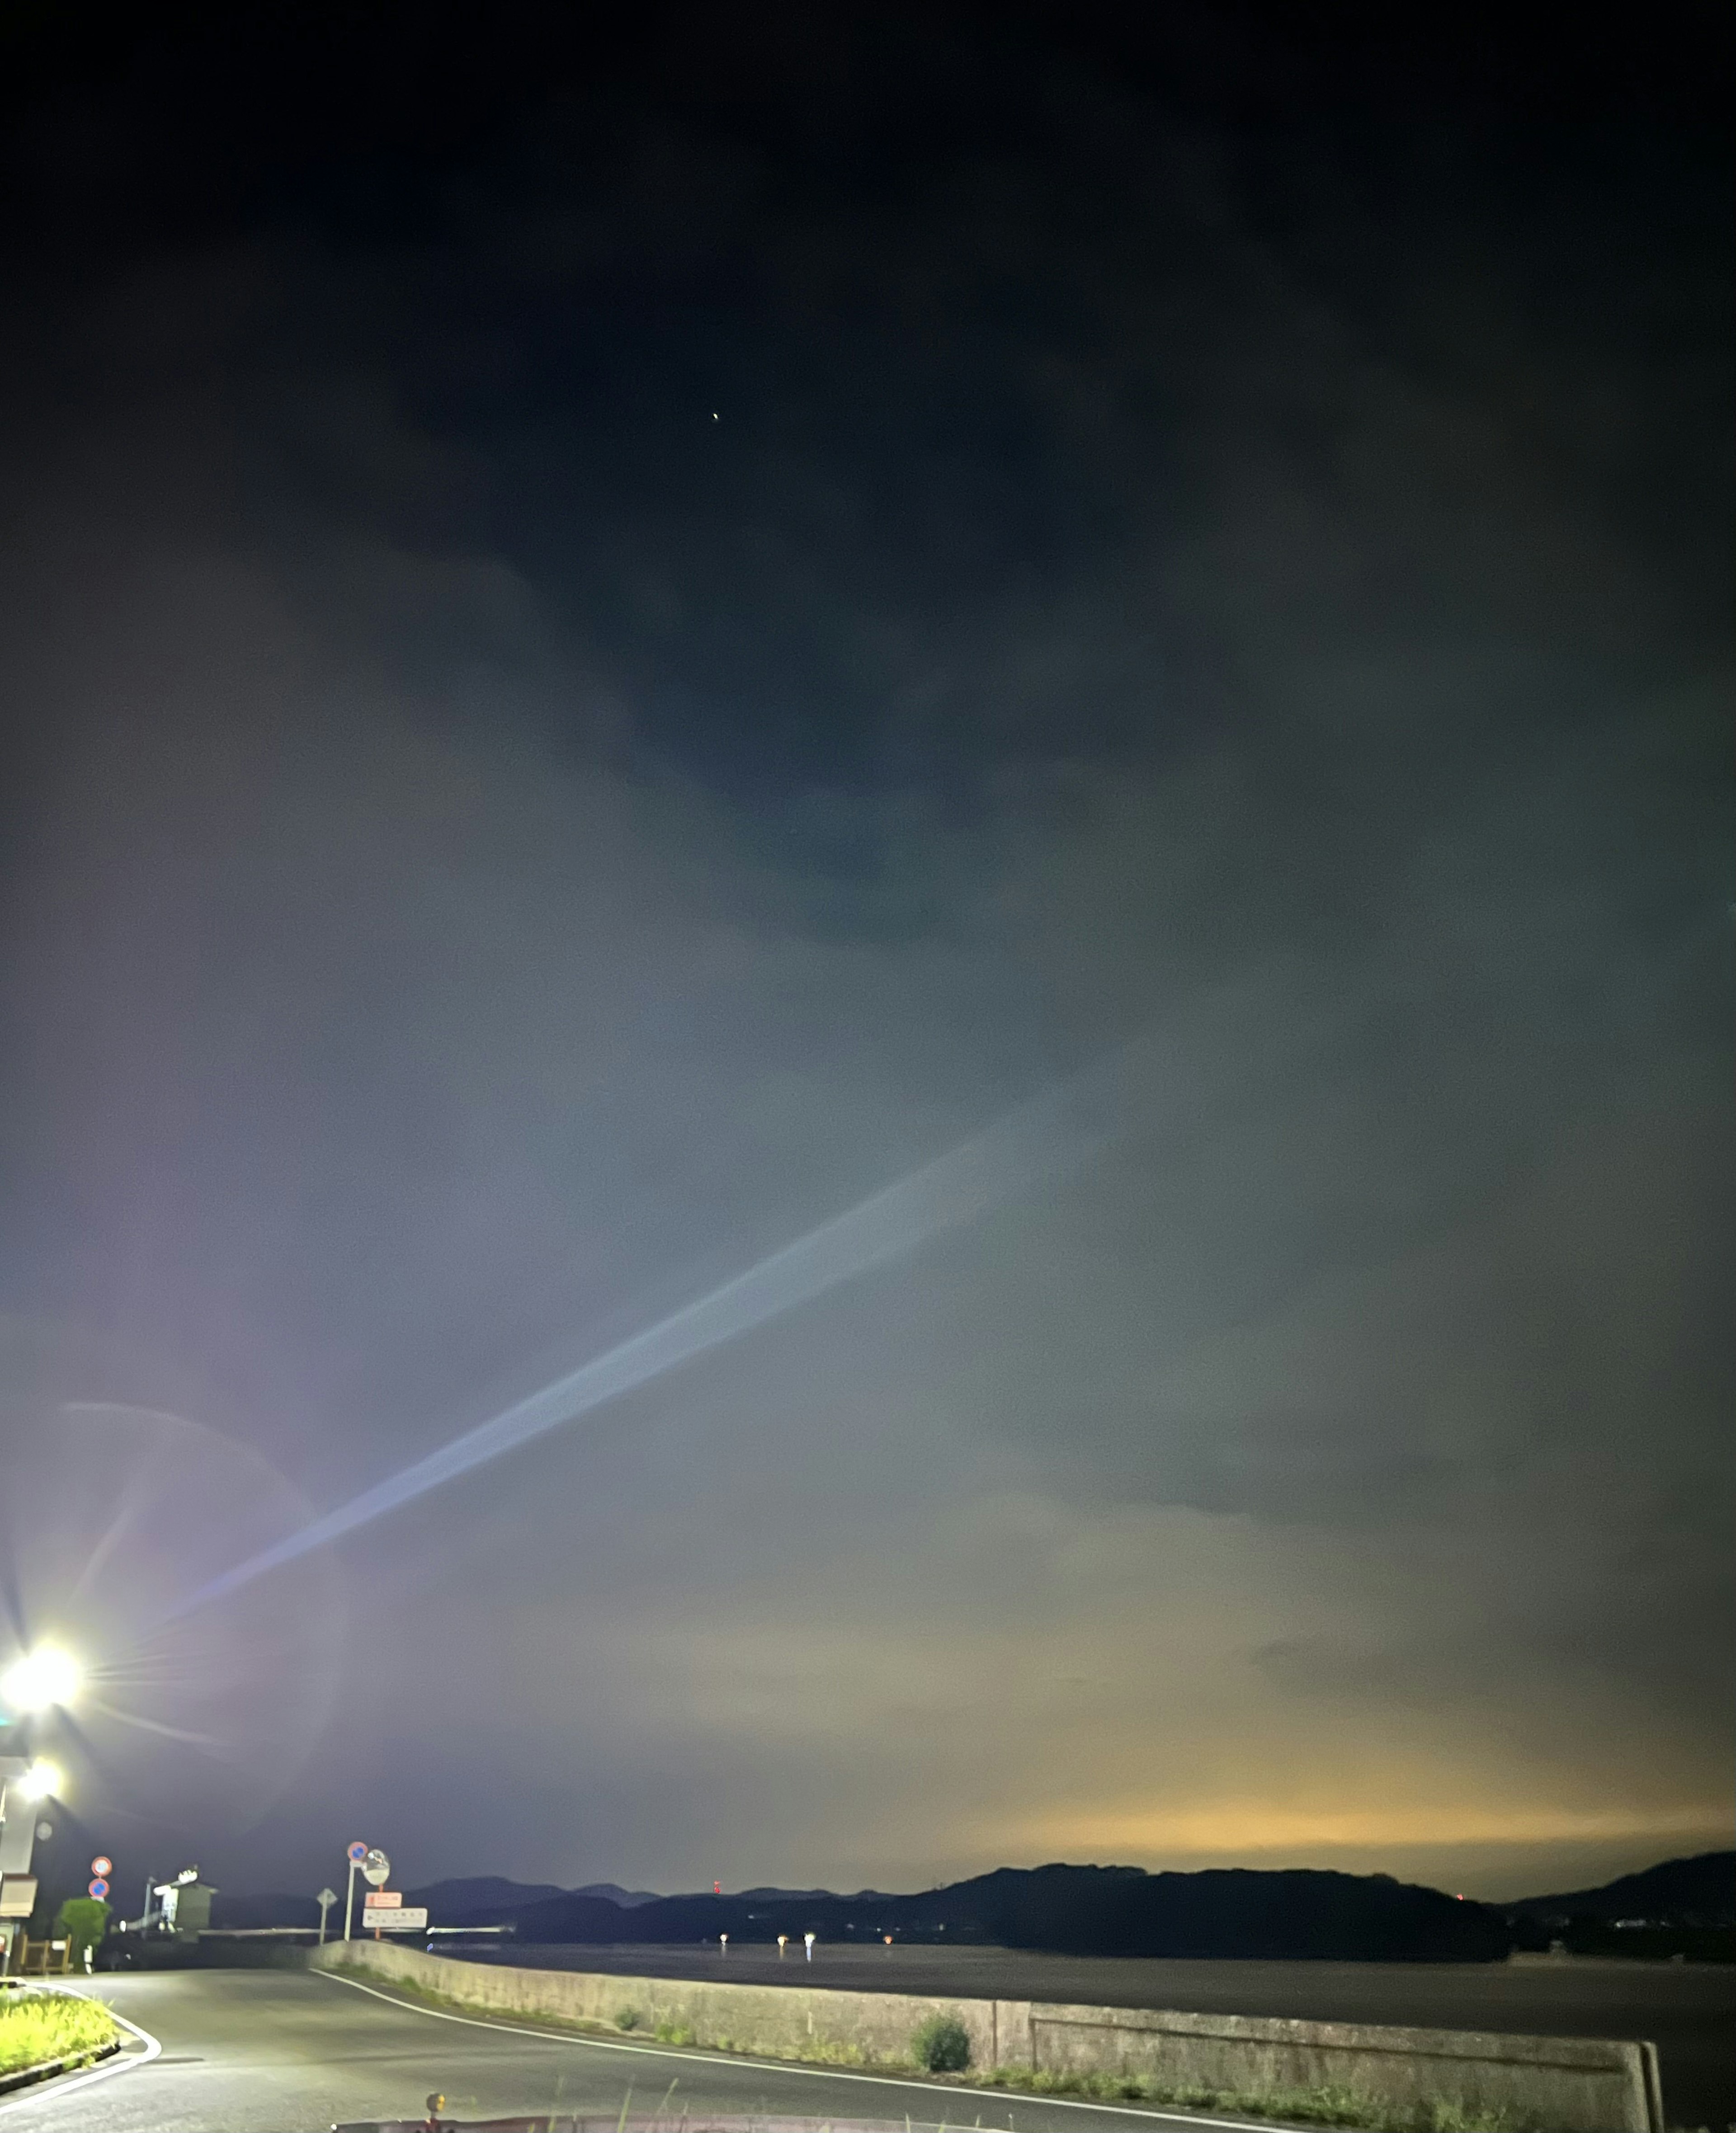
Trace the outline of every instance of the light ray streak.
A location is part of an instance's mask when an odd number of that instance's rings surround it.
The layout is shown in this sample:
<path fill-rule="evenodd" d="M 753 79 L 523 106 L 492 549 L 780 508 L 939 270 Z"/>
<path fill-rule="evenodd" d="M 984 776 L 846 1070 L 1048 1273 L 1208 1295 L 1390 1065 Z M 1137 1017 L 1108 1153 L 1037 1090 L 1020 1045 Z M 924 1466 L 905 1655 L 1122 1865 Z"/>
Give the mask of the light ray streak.
<path fill-rule="evenodd" d="M 146 1486 L 142 1476 L 136 1472 L 128 1483 L 115 1515 L 90 1553 L 69 1597 L 75 1600 L 87 1590 L 128 1529 L 146 1508 Z M 60 1411 L 64 1414 L 98 1413 L 141 1414 L 153 1419 L 180 1419 L 164 1416 L 158 1411 L 133 1408 L 121 1404 L 104 1402 L 65 1402 Z"/>
<path fill-rule="evenodd" d="M 224 1745 L 215 1737 L 176 1727 L 125 1712 L 95 1697 L 88 1697 L 86 1700 L 91 1707 L 112 1721 L 183 1743 L 215 1749 Z"/>
<path fill-rule="evenodd" d="M 1044 1095 L 1014 1110 L 947 1153 L 770 1254 L 753 1267 L 204 1585 L 176 1606 L 170 1620 L 223 1596 L 495 1458 L 910 1250 L 938 1234 L 968 1224 L 1017 1193 L 1076 1168 L 1109 1143 L 1121 1125 L 1131 1078 L 1150 1041 L 1139 1039 Z"/>

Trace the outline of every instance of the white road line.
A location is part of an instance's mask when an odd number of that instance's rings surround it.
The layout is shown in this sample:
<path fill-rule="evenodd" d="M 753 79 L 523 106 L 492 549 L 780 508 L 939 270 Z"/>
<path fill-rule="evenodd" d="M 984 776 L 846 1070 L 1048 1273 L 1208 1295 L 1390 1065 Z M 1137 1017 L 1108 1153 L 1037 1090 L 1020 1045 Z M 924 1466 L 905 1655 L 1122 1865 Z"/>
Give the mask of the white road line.
<path fill-rule="evenodd" d="M 633 2044 L 566 2032 L 547 2032 L 523 2024 L 492 2021 L 426 2007 L 333 1971 L 321 1969 L 308 1973 L 356 1989 L 405 2011 L 514 2035 L 528 2035 L 592 2049 L 694 2062 L 711 2067 L 732 2066 L 775 2073 L 856 2082 L 957 2097 L 982 2097 L 1000 2103 L 1024 2102 L 1045 2108 L 1072 2109 L 1162 2123 L 1217 2129 L 1217 2133 L 1287 2133 L 1281 2121 L 1249 2122 L 1152 2110 L 1060 2096 L 1040 2095 L 1002 2088 L 976 2088 L 782 2062 L 766 2062 L 728 2054 Z"/>
<path fill-rule="evenodd" d="M 28 2087 L 6 2102 L 0 2102 L 0 2116 L 28 2107 L 46 2106 L 70 2093 L 115 2077 L 154 2060 L 162 2051 L 161 2041 L 110 2006 L 108 2010 L 115 2021 L 137 2039 L 146 2047 L 142 2052 L 126 2054 L 80 2075 L 52 2078 L 38 2087 Z M 72 1992 L 67 1996 L 91 1998 L 95 1996 Z"/>

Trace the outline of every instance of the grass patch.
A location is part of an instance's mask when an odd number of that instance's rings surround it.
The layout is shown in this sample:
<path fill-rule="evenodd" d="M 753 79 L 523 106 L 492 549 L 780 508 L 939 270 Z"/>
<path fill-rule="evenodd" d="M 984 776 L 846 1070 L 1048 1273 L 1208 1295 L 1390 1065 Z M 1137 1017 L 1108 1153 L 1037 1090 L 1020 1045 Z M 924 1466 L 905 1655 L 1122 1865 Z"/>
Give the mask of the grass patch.
<path fill-rule="evenodd" d="M 75 1995 L 25 1989 L 0 1994 L 0 2075 L 62 2059 L 87 2060 L 116 2040 L 121 2032 L 107 2007 L 99 2002 Z"/>
<path fill-rule="evenodd" d="M 1410 2107 L 1397 2107 L 1353 2089 L 1335 2087 L 1242 2090 L 1164 2081 L 1153 2076 L 1053 2073 L 1002 2067 L 972 2078 L 972 2084 L 1034 2094 L 1076 2095 L 1105 2101 L 1126 2101 L 1291 2121 L 1302 2125 L 1371 2130 L 1369 2133 L 1541 2133 L 1534 2121 L 1503 2110 L 1472 2111 L 1447 2098 L 1434 2098 Z"/>

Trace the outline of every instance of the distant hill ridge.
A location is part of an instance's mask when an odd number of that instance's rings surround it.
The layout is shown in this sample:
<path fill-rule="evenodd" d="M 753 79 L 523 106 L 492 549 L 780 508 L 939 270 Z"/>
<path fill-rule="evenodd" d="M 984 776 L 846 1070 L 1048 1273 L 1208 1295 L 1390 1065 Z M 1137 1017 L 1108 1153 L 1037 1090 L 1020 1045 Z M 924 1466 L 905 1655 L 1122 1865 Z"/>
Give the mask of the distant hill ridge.
<path fill-rule="evenodd" d="M 407 1892 L 407 1900 L 429 1908 L 433 1922 L 440 1923 L 440 1914 L 462 1914 L 489 1907 L 518 1911 L 530 1904 L 565 1898 L 600 1899 L 624 1910 L 660 1900 L 656 1892 L 630 1890 L 611 1882 L 592 1883 L 569 1890 L 551 1884 L 520 1884 L 499 1876 L 483 1876 L 446 1880 Z"/>
<path fill-rule="evenodd" d="M 1517 1915 L 1594 1918 L 1608 1921 L 1631 1919 L 1686 1926 L 1736 1926 L 1736 1849 L 1671 1860 L 1591 1889 L 1530 1897 L 1505 1907 Z"/>
<path fill-rule="evenodd" d="M 522 1884 L 504 1877 L 486 1875 L 450 1879 L 406 1892 L 406 1902 L 428 1909 L 431 1924 L 509 1921 L 530 1905 L 562 1898 L 602 1900 L 623 1918 L 638 1905 L 660 1900 L 654 1892 L 631 1890 L 610 1882 L 592 1884 L 568 1892 L 556 1884 Z M 314 1897 L 282 1892 L 233 1894 L 219 1890 L 213 1904 L 213 1926 L 228 1932 L 275 1927 L 318 1928 L 319 1908 Z M 342 1896 L 330 1912 L 330 1929 L 340 1934 L 343 1929 Z M 359 1883 L 354 1900 L 359 1915 L 364 1892 Z"/>
<path fill-rule="evenodd" d="M 1633 1918 L 1709 1927 L 1736 1925 L 1736 1851 L 1671 1861 L 1589 1890 L 1531 1897 L 1492 1907 L 1390 1878 L 1312 1871 L 1214 1870 L 1150 1874 L 1137 1867 L 1050 1866 L 1031 1870 L 1006 1868 L 916 1895 L 758 1887 L 740 1892 L 662 1896 L 601 1881 L 571 1890 L 490 1876 L 451 1879 L 406 1892 L 436 1925 L 512 1924 L 527 1944 L 693 1944 L 728 1932 L 738 1944 L 814 1931 L 824 1941 L 866 1942 L 890 1933 L 900 1940 L 995 1945 L 1077 1954 L 1373 1960 L 1500 1960 L 1512 1943 L 1512 1922 L 1572 1916 L 1609 1920 Z M 223 1927 L 316 1924 L 317 1908 L 306 1896 L 219 1896 L 213 1922 Z"/>
<path fill-rule="evenodd" d="M 1057 1866 L 1000 1871 L 914 1895 L 772 1890 L 668 1897 L 637 1905 L 629 1914 L 609 1900 L 579 1892 L 531 1901 L 507 1913 L 526 1944 L 694 1944 L 727 1933 L 739 1944 L 813 1932 L 825 1942 L 870 1941 L 883 1935 L 938 1944 L 978 1943 L 1080 1954 L 1372 1960 L 1497 1960 L 1509 1951 L 1507 1921 L 1492 1908 L 1379 1875 L 1360 1876 L 1329 1871 L 1228 1870 L 1150 1875 L 1138 1868 Z"/>

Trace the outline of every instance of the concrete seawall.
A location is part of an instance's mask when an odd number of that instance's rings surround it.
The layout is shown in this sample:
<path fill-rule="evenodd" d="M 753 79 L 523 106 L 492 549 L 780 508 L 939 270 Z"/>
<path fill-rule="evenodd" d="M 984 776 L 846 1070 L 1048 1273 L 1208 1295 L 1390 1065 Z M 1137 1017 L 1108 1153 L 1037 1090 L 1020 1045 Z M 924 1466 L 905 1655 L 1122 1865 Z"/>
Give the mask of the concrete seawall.
<path fill-rule="evenodd" d="M 620 2016 L 631 2014 L 639 2029 L 678 2029 L 701 2046 L 823 2063 L 909 2069 L 913 2032 L 934 2014 L 953 2015 L 971 2035 L 972 2067 L 1053 2074 L 1140 2075 L 1166 2084 L 1251 2092 L 1328 2086 L 1354 2090 L 1396 2112 L 1437 2099 L 1473 2111 L 1499 2112 L 1550 2133 L 1664 2133 L 1655 2052 L 1649 2044 L 1568 2038 L 1541 2038 L 1106 2007 L 736 1984 L 470 1963 L 381 1941 L 329 1944 L 311 1958 L 318 1967 L 356 1967 L 386 1981 L 398 1979 L 483 2010 L 617 2027 Z"/>

